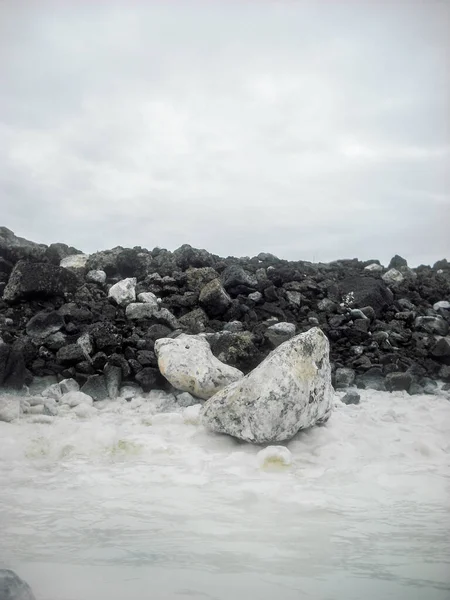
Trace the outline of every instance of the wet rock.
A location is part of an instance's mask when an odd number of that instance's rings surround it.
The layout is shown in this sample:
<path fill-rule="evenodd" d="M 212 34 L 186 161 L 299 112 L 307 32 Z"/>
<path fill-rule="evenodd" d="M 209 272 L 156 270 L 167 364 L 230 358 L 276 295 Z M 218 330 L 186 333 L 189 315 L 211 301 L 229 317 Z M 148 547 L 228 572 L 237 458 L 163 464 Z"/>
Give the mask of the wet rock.
<path fill-rule="evenodd" d="M 104 374 L 96 374 L 90 376 L 87 380 L 85 384 L 81 388 L 81 392 L 88 395 L 96 401 L 106 400 L 109 397 Z"/>
<path fill-rule="evenodd" d="M 337 368 L 335 375 L 335 385 L 336 389 L 344 389 L 350 387 L 354 383 L 356 374 L 354 370 L 350 368 Z"/>
<path fill-rule="evenodd" d="M 146 367 L 137 372 L 135 378 L 137 383 L 142 387 L 143 391 L 147 393 L 154 389 L 164 387 L 166 384 L 160 373 L 157 368 L 150 367 Z"/>
<path fill-rule="evenodd" d="M 176 401 L 178 405 L 184 408 L 186 408 L 198 404 L 199 400 L 187 392 L 181 392 L 183 393 L 177 395 L 176 397 Z"/>
<path fill-rule="evenodd" d="M 386 375 L 385 380 L 385 386 L 387 391 L 401 391 L 403 390 L 408 391 L 413 381 L 413 376 L 409 373 L 397 372 L 393 372 Z"/>
<path fill-rule="evenodd" d="M 206 399 L 225 386 L 243 376 L 242 372 L 221 362 L 213 355 L 207 340 L 199 336 L 191 336 L 183 334 L 174 339 L 165 338 L 155 341 L 155 351 L 158 358 L 158 363 L 161 374 L 177 389 L 188 392 L 202 399 Z"/>
<path fill-rule="evenodd" d="M 65 269 L 48 263 L 34 263 L 23 261 L 19 261 L 14 268 L 11 274 L 3 293 L 3 299 L 9 302 L 15 302 L 21 300 L 53 297 L 58 295 L 63 297 L 67 294 L 76 290 L 79 284 L 77 276 Z"/>
<path fill-rule="evenodd" d="M 63 395 L 74 391 L 79 391 L 80 388 L 78 383 L 72 378 L 62 380 L 59 384 L 60 388 Z"/>
<path fill-rule="evenodd" d="M 273 443 L 291 439 L 299 430 L 327 421 L 332 411 L 332 391 L 328 340 L 318 328 L 314 328 L 287 341 L 271 353 L 260 365 L 244 378 L 229 385 L 214 395 L 205 404 L 202 410 L 202 422 L 209 429 L 218 433 L 225 433 L 248 442 L 259 443 Z"/>
<path fill-rule="evenodd" d="M 71 409 L 81 404 L 86 404 L 92 407 L 93 403 L 93 398 L 89 395 L 81 391 L 71 391 L 64 394 L 59 402 L 63 405 L 68 405 Z"/>
<path fill-rule="evenodd" d="M 14 571 L 7 569 L 0 569 L 0 600 L 35 600 L 35 597 L 29 585 L 17 575 Z"/>
<path fill-rule="evenodd" d="M 4 395 L 0 395 L 0 421 L 7 422 L 12 422 L 20 417 L 21 413 L 20 399 L 16 396 L 12 395 L 8 396 Z"/>
<path fill-rule="evenodd" d="M 358 375 L 355 380 L 357 387 L 364 389 L 371 389 L 381 391 L 385 391 L 386 389 L 382 369 L 378 367 L 372 367 L 363 373 Z"/>
<path fill-rule="evenodd" d="M 360 402 L 360 394 L 355 390 L 350 390 L 342 397 L 341 401 L 345 404 L 347 405 L 352 404 L 359 404 Z"/>

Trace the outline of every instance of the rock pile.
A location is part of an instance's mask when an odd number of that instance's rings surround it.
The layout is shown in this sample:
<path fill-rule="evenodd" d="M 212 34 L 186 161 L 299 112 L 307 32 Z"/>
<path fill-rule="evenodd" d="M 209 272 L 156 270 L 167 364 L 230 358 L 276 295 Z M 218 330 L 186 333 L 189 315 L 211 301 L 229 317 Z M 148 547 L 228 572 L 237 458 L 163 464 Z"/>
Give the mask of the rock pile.
<path fill-rule="evenodd" d="M 0 386 L 19 389 L 36 377 L 54 376 L 56 381 L 72 379 L 95 400 L 116 396 L 124 385 L 137 384 L 145 390 L 169 388 L 175 381 L 172 366 L 166 361 L 164 348 L 182 344 L 181 334 L 200 336 L 198 344 L 203 344 L 201 368 L 207 366 L 216 382 L 210 390 L 187 382 L 183 389 L 205 398 L 223 385 L 216 379 L 221 368 L 224 385 L 229 383 L 237 373 L 248 374 L 275 349 L 300 334 L 318 326 L 329 341 L 333 384 L 337 387 L 357 386 L 422 393 L 431 389 L 430 381 L 440 379 L 450 383 L 450 264 L 445 259 L 434 265 L 410 269 L 403 258 L 395 256 L 386 270 L 378 261 L 341 260 L 326 264 L 281 260 L 267 253 L 251 258 L 223 258 L 186 245 L 173 252 L 161 249 L 117 248 L 87 255 L 64 244 L 38 245 L 18 237 L 4 227 L 0 232 Z"/>

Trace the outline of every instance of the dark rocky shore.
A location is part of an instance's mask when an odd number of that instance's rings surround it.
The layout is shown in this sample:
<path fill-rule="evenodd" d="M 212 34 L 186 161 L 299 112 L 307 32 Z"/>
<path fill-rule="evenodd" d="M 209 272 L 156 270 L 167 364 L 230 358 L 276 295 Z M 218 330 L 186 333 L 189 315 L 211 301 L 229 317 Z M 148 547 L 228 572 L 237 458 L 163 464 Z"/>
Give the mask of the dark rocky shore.
<path fill-rule="evenodd" d="M 73 378 L 96 400 L 104 399 L 125 382 L 137 383 L 146 391 L 166 388 L 169 384 L 160 374 L 154 348 L 157 339 L 177 336 L 181 333 L 205 333 L 215 356 L 225 363 L 247 373 L 261 362 L 273 348 L 294 335 L 318 326 L 330 341 L 333 382 L 336 388 L 356 387 L 407 391 L 411 394 L 433 392 L 438 379 L 450 385 L 450 263 L 444 259 L 433 265 L 411 269 L 401 257 L 395 256 L 388 267 L 381 266 L 379 261 L 339 260 L 328 264 L 281 260 L 266 252 L 252 258 L 223 258 L 185 244 L 173 252 L 164 249 L 116 248 L 88 255 L 61 243 L 44 246 L 18 237 L 2 226 L 0 237 L 0 387 L 19 390 L 35 377 L 56 376 L 58 380 Z"/>

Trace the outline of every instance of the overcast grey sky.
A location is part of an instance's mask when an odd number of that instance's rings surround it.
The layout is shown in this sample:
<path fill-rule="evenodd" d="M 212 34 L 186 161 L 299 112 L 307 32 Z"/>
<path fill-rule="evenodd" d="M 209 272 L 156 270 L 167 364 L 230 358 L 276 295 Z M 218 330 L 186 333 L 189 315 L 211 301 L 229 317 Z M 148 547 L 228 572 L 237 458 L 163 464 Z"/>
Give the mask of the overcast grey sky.
<path fill-rule="evenodd" d="M 326 261 L 345 257 L 379 258 L 386 263 L 395 252 L 404 255 L 412 264 L 429 263 L 450 254 L 450 1 L 375 0 L 253 1 L 118 2 L 94 0 L 64 2 L 4 0 L 0 1 L 0 224 L 38 242 L 63 241 L 89 252 L 118 245 L 175 248 L 186 242 L 222 255 L 253 255 L 265 250 L 284 258 Z"/>

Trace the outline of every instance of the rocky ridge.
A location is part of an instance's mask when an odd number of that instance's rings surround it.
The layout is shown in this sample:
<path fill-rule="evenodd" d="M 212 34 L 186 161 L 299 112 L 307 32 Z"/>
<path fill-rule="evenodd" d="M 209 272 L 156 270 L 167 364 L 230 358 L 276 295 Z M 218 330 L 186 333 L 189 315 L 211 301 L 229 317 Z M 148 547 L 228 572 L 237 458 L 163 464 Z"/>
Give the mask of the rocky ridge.
<path fill-rule="evenodd" d="M 386 269 L 378 261 L 340 260 L 325 264 L 282 260 L 266 252 L 251 258 L 223 258 L 185 244 L 173 252 L 164 249 L 116 248 L 88 255 L 59 242 L 48 246 L 26 241 L 3 226 L 0 231 L 0 387 L 18 389 L 39 377 L 53 377 L 56 382 L 72 379 L 96 401 L 117 395 L 124 386 L 139 386 L 144 390 L 171 390 L 169 382 L 161 374 L 154 342 L 162 338 L 176 338 L 181 334 L 198 334 L 207 340 L 213 354 L 218 360 L 247 374 L 261 363 L 273 349 L 300 333 L 318 326 L 329 339 L 333 384 L 337 388 L 356 387 L 407 391 L 411 393 L 434 393 L 436 379 L 450 385 L 450 264 L 445 259 L 432 266 L 409 268 L 405 260 L 396 255 Z"/>

